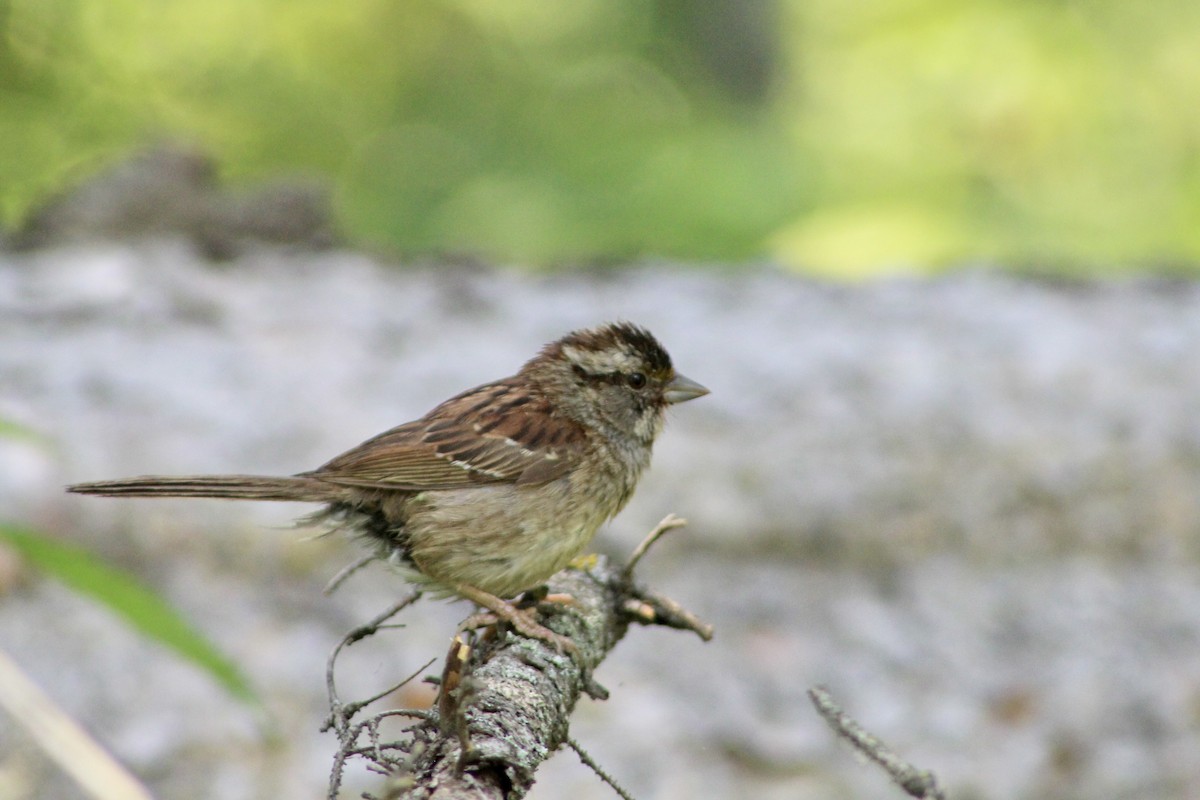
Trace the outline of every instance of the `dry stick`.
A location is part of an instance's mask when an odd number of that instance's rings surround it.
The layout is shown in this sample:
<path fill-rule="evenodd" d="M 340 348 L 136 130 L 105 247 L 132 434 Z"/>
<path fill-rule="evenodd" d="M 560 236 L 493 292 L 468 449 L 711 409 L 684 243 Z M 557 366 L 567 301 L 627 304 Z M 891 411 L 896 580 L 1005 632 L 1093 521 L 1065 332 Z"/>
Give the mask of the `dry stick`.
<path fill-rule="evenodd" d="M 939 786 L 935 775 L 927 770 L 921 770 L 899 757 L 876 736 L 870 733 L 840 707 L 825 688 L 820 686 L 808 689 L 808 694 L 818 712 L 838 735 L 869 759 L 880 765 L 897 785 L 914 798 L 934 800 L 946 800 L 946 795 Z"/>
<path fill-rule="evenodd" d="M 151 800 L 151 795 L 144 785 L 99 745 L 83 727 L 63 710 L 24 673 L 16 663 L 0 649 L 0 708 L 7 710 L 17 724 L 21 724 L 45 753 L 76 781 L 86 795 L 97 800 Z"/>

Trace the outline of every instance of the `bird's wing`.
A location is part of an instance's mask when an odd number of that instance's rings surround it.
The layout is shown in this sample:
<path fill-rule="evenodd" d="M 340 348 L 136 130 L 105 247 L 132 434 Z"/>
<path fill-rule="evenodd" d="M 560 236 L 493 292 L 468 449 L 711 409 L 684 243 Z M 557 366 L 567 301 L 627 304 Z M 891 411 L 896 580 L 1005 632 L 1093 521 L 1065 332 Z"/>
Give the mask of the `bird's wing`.
<path fill-rule="evenodd" d="M 385 432 L 343 454 L 318 469 L 304 475 L 342 485 L 387 489 L 423 490 L 464 488 L 497 483 L 539 485 L 567 474 L 578 463 L 587 435 L 581 425 L 554 413 L 545 399 L 521 389 L 511 380 L 478 387 L 443 403 L 423 418 Z"/>

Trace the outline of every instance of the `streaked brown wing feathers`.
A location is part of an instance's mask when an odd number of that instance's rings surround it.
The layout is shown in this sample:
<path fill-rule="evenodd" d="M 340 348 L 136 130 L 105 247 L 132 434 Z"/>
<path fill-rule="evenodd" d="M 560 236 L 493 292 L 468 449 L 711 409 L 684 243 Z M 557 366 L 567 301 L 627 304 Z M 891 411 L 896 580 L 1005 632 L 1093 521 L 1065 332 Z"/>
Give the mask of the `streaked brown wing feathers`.
<path fill-rule="evenodd" d="M 465 488 L 490 483 L 538 484 L 563 476 L 574 466 L 586 436 L 580 425 L 552 413 L 545 400 L 517 389 L 511 380 L 483 386 L 446 401 L 421 419 L 390 430 L 341 455 L 309 475 L 342 485 L 413 490 Z"/>

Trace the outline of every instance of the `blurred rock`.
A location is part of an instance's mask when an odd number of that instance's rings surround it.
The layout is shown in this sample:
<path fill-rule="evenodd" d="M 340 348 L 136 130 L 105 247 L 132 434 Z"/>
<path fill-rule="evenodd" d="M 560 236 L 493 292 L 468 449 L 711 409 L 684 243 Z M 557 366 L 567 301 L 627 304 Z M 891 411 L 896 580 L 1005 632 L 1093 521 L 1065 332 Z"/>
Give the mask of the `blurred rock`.
<path fill-rule="evenodd" d="M 231 192 L 219 186 L 216 163 L 208 156 L 193 149 L 167 145 L 145 150 L 104 169 L 35 209 L 6 244 L 17 251 L 101 240 L 128 240 L 177 235 L 189 240 L 207 258 L 218 260 L 232 259 L 249 243 L 287 244 L 304 248 L 326 249 L 336 242 L 327 190 L 314 182 L 291 180 L 244 192 Z"/>

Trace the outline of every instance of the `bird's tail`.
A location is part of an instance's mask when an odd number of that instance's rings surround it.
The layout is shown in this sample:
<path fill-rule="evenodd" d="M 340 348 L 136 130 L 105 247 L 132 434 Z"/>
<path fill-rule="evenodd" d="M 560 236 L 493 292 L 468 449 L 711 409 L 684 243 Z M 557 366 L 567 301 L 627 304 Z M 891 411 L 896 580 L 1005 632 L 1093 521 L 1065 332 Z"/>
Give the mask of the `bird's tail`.
<path fill-rule="evenodd" d="M 76 484 L 66 487 L 69 493 L 122 497 L 186 497 L 313 502 L 332 502 L 345 498 L 346 488 L 317 479 L 303 476 L 277 477 L 246 475 L 201 475 L 197 476 L 144 476 L 107 481 Z"/>

